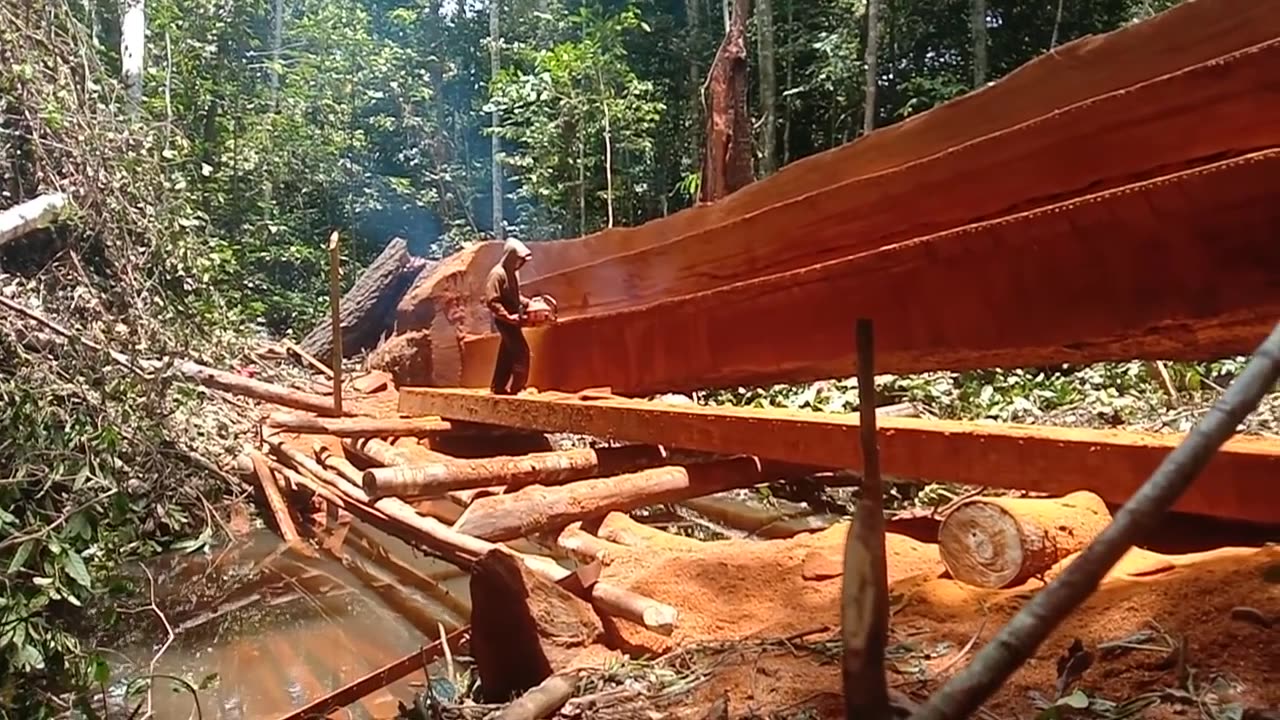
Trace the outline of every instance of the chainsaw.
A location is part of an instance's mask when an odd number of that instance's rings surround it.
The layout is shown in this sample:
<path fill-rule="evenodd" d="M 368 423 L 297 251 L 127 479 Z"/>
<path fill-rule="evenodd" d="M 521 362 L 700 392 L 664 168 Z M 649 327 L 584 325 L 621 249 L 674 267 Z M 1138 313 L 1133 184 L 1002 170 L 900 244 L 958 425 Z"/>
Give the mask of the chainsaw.
<path fill-rule="evenodd" d="M 521 326 L 534 327 L 556 322 L 557 305 L 555 299 L 549 295 L 537 295 L 532 298 L 527 306 L 521 313 Z"/>

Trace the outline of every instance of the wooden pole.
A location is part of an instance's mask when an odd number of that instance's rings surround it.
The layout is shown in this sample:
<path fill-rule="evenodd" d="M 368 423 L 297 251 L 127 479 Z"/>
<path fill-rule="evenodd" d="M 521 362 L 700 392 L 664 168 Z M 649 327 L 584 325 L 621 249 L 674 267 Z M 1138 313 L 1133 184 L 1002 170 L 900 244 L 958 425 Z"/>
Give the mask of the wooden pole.
<path fill-rule="evenodd" d="M 443 462 L 374 468 L 364 471 L 363 488 L 373 497 L 392 496 L 413 497 L 439 495 L 447 491 L 493 486 L 557 485 L 587 478 L 614 475 L 654 467 L 668 461 L 666 451 L 660 446 L 633 445 L 614 448 L 590 448 L 475 459 L 459 459 Z"/>
<path fill-rule="evenodd" d="M 863 466 L 862 492 L 857 505 L 855 520 L 848 532 L 844 549 L 841 611 L 843 654 L 842 673 L 847 719 L 890 720 L 890 705 L 884 667 L 884 658 L 888 629 L 888 597 L 883 506 L 883 483 L 881 478 L 876 428 L 873 329 L 871 320 L 859 319 L 856 324 L 856 341 L 860 420 L 860 441 Z"/>
<path fill-rule="evenodd" d="M 332 322 L 332 358 L 333 404 L 335 414 L 342 415 L 342 363 L 343 357 L 340 309 L 341 297 L 339 232 L 335 229 L 331 234 L 328 241 L 330 299 Z"/>
<path fill-rule="evenodd" d="M 254 473 L 262 490 L 282 538 L 287 543 L 296 543 L 300 538 L 290 513 L 289 508 L 273 472 L 267 463 L 267 459 L 257 450 L 250 449 L 247 453 L 253 465 Z"/>
<path fill-rule="evenodd" d="M 289 413 L 272 413 L 264 419 L 264 426 L 274 429 L 301 434 L 331 435 L 337 437 L 395 437 L 400 436 L 425 437 L 453 431 L 456 427 L 447 421 L 431 418 L 328 418 Z"/>

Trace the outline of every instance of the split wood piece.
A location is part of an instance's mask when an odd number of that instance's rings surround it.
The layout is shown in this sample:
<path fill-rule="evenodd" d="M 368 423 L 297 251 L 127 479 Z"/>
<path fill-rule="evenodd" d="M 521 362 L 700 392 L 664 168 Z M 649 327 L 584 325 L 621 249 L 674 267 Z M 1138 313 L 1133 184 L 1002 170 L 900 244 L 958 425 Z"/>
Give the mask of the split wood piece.
<path fill-rule="evenodd" d="M 393 378 L 389 373 L 379 370 L 373 370 L 362 375 L 352 380 L 351 385 L 356 391 L 366 394 L 375 394 L 390 388 Z"/>
<path fill-rule="evenodd" d="M 351 512 L 391 535 L 439 554 L 453 564 L 471 566 L 490 550 L 499 549 L 516 557 L 532 570 L 552 582 L 558 583 L 575 574 L 549 558 L 523 554 L 487 541 L 460 533 L 432 518 L 422 517 L 412 506 L 394 497 L 371 501 L 362 489 L 327 470 L 305 455 L 276 441 L 267 440 L 271 450 L 317 479 L 313 482 L 330 485 L 326 492 L 330 495 L 342 494 Z M 602 613 L 633 622 L 659 634 L 670 635 L 678 618 L 678 612 L 671 606 L 606 583 L 596 582 L 589 589 L 592 604 Z"/>
<path fill-rule="evenodd" d="M 204 366 L 189 360 L 178 367 L 179 373 L 205 386 L 289 408 L 330 416 L 335 414 L 332 398 L 300 391 Z M 349 409 L 341 413 L 347 415 L 358 415 L 355 411 Z"/>
<path fill-rule="evenodd" d="M 572 593 L 536 573 L 506 552 L 494 551 L 485 554 L 474 567 L 471 578 L 472 615 L 473 629 L 470 650 L 475 662 L 486 702 L 504 702 L 536 686 L 555 672 L 569 669 L 582 654 L 604 639 L 603 624 L 590 605 Z"/>
<path fill-rule="evenodd" d="M 282 431 L 301 434 L 331 435 L 337 437 L 372 437 L 376 438 L 396 436 L 424 437 L 454 431 L 454 425 L 446 421 L 429 418 L 329 418 L 286 413 L 273 413 L 263 420 L 266 427 Z"/>
<path fill-rule="evenodd" d="M 859 254 L 987 219 L 1117 187 L 1203 161 L 1275 146 L 1279 132 L 1262 118 L 1280 113 L 1280 99 L 1274 97 L 1280 45 L 1273 36 L 1219 57 L 1070 106 L 1055 107 L 1039 118 L 948 148 L 928 158 L 880 173 L 844 181 L 828 176 L 829 185 L 810 194 L 760 209 L 692 236 L 675 237 L 628 254 L 598 256 L 595 263 L 526 282 L 530 293 L 552 293 L 561 304 L 561 318 L 629 309 Z M 1224 131 L 1189 143 L 1150 143 L 1150 137 L 1179 137 L 1194 132 L 1196 109 L 1206 103 L 1213 104 L 1213 125 Z M 1062 170 L 1048 175 L 1040 170 L 1048 163 Z M 1280 24 L 1280 11 L 1270 11 L 1270 22 Z M 980 92 L 967 101 L 980 104 L 986 100 Z"/>
<path fill-rule="evenodd" d="M 279 720 L 306 720 L 317 717 L 325 717 L 334 711 L 347 706 L 419 670 L 423 670 L 428 664 L 444 655 L 446 642 L 450 647 L 459 647 L 471 630 L 467 627 L 455 631 L 441 641 L 437 641 L 412 652 L 404 657 L 300 708 L 283 715 Z"/>
<path fill-rule="evenodd" d="M 581 238 L 540 243 L 527 285 L 539 287 L 543 277 L 601 261 L 596 278 L 617 278 L 617 262 L 604 267 L 603 259 L 686 238 L 707 244 L 707 233 L 715 228 L 741 239 L 740 224 L 730 224 L 785 202 L 812 195 L 839 183 L 865 178 L 944 156 L 1016 128 L 1035 125 L 1041 117 L 1273 39 L 1278 7 L 1250 0 L 1219 0 L 1213 3 L 1184 3 L 1156 17 L 1101 36 L 1092 36 L 1055 48 L 987 87 L 905 121 L 863 136 L 852 143 L 796 161 L 769 178 L 751 184 L 718 202 L 685 210 L 635 228 L 612 228 Z M 442 260 L 434 272 L 424 273 L 396 310 L 398 330 L 422 337 L 430 330 L 430 342 L 419 343 L 416 354 L 426 356 L 414 372 L 434 376 L 435 382 L 417 379 L 404 384 L 455 386 L 461 383 L 461 360 L 458 346 L 463 336 L 490 332 L 490 318 L 480 298 L 484 277 L 500 257 L 502 243 L 489 241 Z M 574 295 L 590 300 L 586 294 L 562 295 L 549 291 L 558 298 L 562 318 L 588 311 L 575 305 Z M 784 240 L 797 236 L 792 226 L 778 236 Z M 963 172 L 971 174 L 973 166 L 961 161 Z M 1038 173 L 1044 162 L 1038 160 L 1032 170 Z M 845 203 L 850 199 L 827 198 Z"/>
<path fill-rule="evenodd" d="M 826 263 L 620 311 L 572 317 L 525 333 L 534 359 L 530 386 L 567 391 L 606 382 L 627 395 L 717 387 L 802 382 L 846 375 L 856 363 L 849 339 L 830 329 L 852 323 L 858 313 L 873 317 L 884 329 L 879 364 L 884 372 L 907 373 L 1156 358 L 1194 360 L 1248 353 L 1280 313 L 1280 291 L 1265 268 L 1280 267 L 1280 244 L 1274 241 L 1280 210 L 1270 189 L 1280 185 L 1280 148 L 1214 163 L 1016 215 L 1005 216 Z M 487 335 L 463 341 L 463 386 L 482 388 L 489 382 L 497 347 L 496 337 Z M 899 299 L 902 286 L 925 288 L 906 304 Z M 638 357 L 661 357 L 663 362 L 634 362 Z M 1272 123 L 1276 144 L 1280 144 L 1280 124 Z M 1280 39 L 1274 75 L 1280 79 Z"/>
<path fill-rule="evenodd" d="M 634 445 L 614 448 L 586 448 L 563 451 L 467 460 L 461 459 L 429 464 L 374 468 L 363 473 L 363 487 L 371 497 L 391 496 L 420 497 L 440 495 L 447 491 L 503 485 L 510 489 L 532 484 L 549 485 L 566 483 L 587 478 L 631 472 L 667 462 L 666 450 L 659 446 Z"/>
<path fill-rule="evenodd" d="M 286 502 L 272 470 L 268 467 L 267 459 L 259 452 L 251 448 L 246 450 L 251 461 L 255 475 L 261 488 L 282 539 L 287 543 L 294 543 L 301 540 Z"/>
<path fill-rule="evenodd" d="M 1091 492 L 1078 492 L 1059 498 L 1020 498 L 990 497 L 974 498 L 961 503 L 945 517 L 939 530 L 939 541 L 942 560 L 953 577 L 962 582 L 981 588 L 1005 588 L 1017 586 L 1033 578 L 1040 577 L 1062 559 L 1085 548 L 1111 522 L 1111 515 L 1102 499 Z"/>
<path fill-rule="evenodd" d="M 61 192 L 42 195 L 4 210 L 0 212 L 0 247 L 35 230 L 48 226 L 60 216 L 67 203 L 67 196 Z"/>
<path fill-rule="evenodd" d="M 281 343 L 287 352 L 291 352 L 301 359 L 303 362 L 319 372 L 325 377 L 331 379 L 333 376 L 333 369 L 322 363 L 315 357 L 299 346 L 291 341 L 286 339 Z"/>
<path fill-rule="evenodd" d="M 685 500 L 731 489 L 753 486 L 766 481 L 756 458 L 744 457 L 685 466 L 661 467 L 624 475 L 581 481 L 558 487 L 531 486 L 511 493 L 477 499 L 455 528 L 460 532 L 498 542 L 560 529 L 571 523 L 613 512 L 625 512 L 642 507 Z"/>
<path fill-rule="evenodd" d="M 577 673 L 564 673 L 552 675 L 496 713 L 494 720 L 540 720 L 552 715 L 575 695 L 580 680 Z"/>
<path fill-rule="evenodd" d="M 796 411 L 771 411 L 747 408 L 682 406 L 623 399 L 577 402 L 555 393 L 497 397 L 483 391 L 431 388 L 403 388 L 400 397 L 400 412 L 508 425 L 552 432 L 578 432 L 633 442 L 682 447 L 723 454 L 752 453 L 763 458 L 831 467 L 860 468 L 863 460 L 854 438 L 860 425 L 857 416 Z M 1112 504 L 1124 502 L 1180 440 L 1182 435 L 885 417 L 880 419 L 883 472 L 893 477 L 1025 490 L 1060 495 L 1087 488 Z M 1280 475 L 1280 437 L 1237 437 L 1226 442 L 1190 488 L 1175 505 L 1176 510 L 1264 524 L 1280 522 L 1280 500 L 1274 478 Z"/>

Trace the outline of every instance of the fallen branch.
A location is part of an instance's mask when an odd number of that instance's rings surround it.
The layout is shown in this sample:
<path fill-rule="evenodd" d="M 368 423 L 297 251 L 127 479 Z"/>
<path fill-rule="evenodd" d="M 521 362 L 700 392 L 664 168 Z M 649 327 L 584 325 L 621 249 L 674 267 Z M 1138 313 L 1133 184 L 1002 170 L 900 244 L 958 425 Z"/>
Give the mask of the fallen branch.
<path fill-rule="evenodd" d="M 1016 671 L 1079 604 L 1092 594 L 1107 573 L 1133 545 L 1135 539 L 1149 531 L 1192 482 L 1221 446 L 1280 379 L 1280 323 L 1262 343 L 1238 378 L 1177 447 L 1166 458 L 1144 484 L 1116 514 L 1111 524 L 1056 578 L 1030 600 L 970 663 L 930 697 L 913 718 L 917 720 L 955 720 L 970 716 Z"/>
<path fill-rule="evenodd" d="M 576 673 L 553 674 L 541 683 L 510 703 L 495 715 L 494 720 L 540 720 L 549 716 L 565 704 L 576 692 L 579 679 Z"/>
<path fill-rule="evenodd" d="M 61 192 L 42 195 L 0 212 L 0 247 L 30 232 L 47 226 L 60 216 L 67 203 L 67 196 Z"/>

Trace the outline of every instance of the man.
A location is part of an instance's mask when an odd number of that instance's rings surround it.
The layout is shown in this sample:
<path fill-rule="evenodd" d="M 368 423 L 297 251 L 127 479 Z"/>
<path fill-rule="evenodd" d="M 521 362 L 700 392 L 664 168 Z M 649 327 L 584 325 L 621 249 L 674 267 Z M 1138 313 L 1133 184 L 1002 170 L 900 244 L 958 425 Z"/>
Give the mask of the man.
<path fill-rule="evenodd" d="M 530 360 L 530 350 L 521 330 L 523 314 L 531 300 L 520 293 L 518 270 L 531 259 L 532 252 L 520 240 L 510 239 L 505 242 L 501 260 L 488 274 L 485 285 L 485 302 L 493 317 L 494 326 L 500 337 L 500 343 L 491 384 L 491 391 L 497 395 L 517 394 L 524 388 L 528 379 Z"/>

